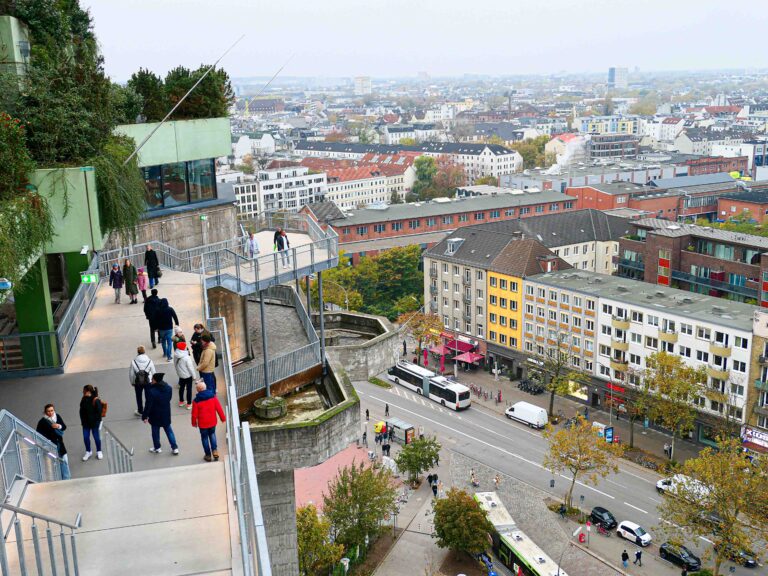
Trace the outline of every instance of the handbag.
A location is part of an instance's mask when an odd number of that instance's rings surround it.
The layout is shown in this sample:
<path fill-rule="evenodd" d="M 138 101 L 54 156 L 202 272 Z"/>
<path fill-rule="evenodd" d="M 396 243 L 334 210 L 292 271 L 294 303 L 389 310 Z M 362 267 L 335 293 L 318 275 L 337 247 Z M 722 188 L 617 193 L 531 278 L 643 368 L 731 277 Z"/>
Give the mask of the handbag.
<path fill-rule="evenodd" d="M 163 276 L 162 269 L 158 268 L 156 273 L 156 277 L 159 278 L 161 278 Z"/>

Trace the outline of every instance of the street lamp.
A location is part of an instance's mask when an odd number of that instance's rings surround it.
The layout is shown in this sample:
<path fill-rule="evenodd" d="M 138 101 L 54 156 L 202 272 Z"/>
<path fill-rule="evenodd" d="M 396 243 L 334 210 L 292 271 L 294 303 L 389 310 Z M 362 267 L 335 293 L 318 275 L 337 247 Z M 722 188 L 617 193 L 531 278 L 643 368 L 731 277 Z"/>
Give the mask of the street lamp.
<path fill-rule="evenodd" d="M 345 299 L 345 305 L 346 311 L 349 311 L 349 304 L 348 293 L 347 289 L 338 283 L 327 279 L 328 278 L 324 278 L 324 282 L 333 284 L 337 286 L 343 290 L 344 291 Z"/>

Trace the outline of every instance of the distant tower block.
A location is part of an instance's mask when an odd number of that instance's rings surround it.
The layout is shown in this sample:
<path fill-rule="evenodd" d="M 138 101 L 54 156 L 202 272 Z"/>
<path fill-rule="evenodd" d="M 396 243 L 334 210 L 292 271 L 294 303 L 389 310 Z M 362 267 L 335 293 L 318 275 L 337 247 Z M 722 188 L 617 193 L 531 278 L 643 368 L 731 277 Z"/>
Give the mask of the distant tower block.
<path fill-rule="evenodd" d="M 611 67 L 608 71 L 608 81 L 607 83 L 609 88 L 613 88 L 619 90 L 624 90 L 628 88 L 628 69 L 625 67 Z"/>

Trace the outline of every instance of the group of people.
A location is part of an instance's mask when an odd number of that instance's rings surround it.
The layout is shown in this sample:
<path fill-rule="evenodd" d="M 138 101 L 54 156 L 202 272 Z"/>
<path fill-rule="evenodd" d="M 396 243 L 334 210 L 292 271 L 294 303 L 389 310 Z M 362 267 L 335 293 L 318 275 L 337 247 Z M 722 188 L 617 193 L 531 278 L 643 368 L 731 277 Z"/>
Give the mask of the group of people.
<path fill-rule="evenodd" d="M 633 564 L 637 565 L 642 566 L 642 550 L 638 548 L 635 552 L 635 558 Z M 622 565 L 624 568 L 628 568 L 629 559 L 629 555 L 626 549 L 621 554 Z"/>
<path fill-rule="evenodd" d="M 115 303 L 120 305 L 122 289 L 124 288 L 131 304 L 138 304 L 137 296 L 140 291 L 145 303 L 147 299 L 147 290 L 152 288 L 159 283 L 159 278 L 161 274 L 157 253 L 152 249 L 151 245 L 147 245 L 144 257 L 144 267 L 136 268 L 129 258 L 125 258 L 122 268 L 118 262 L 113 263 L 109 276 L 109 285 L 114 289 Z"/>
<path fill-rule="evenodd" d="M 435 472 L 435 474 L 429 474 L 427 478 L 428 483 L 433 493 L 433 495 L 436 499 L 439 495 L 441 497 L 444 495 L 443 484 L 438 478 L 438 476 Z"/>

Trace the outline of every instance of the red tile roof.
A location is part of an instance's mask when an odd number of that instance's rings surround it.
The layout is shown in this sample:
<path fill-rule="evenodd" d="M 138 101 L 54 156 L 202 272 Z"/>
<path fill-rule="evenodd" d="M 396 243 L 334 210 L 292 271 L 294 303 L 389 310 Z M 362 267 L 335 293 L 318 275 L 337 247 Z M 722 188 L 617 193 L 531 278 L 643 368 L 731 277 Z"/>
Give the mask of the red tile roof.
<path fill-rule="evenodd" d="M 339 181 L 341 182 L 352 181 L 382 177 L 383 175 L 375 165 L 370 165 L 366 166 L 362 166 L 336 169 L 330 169 L 326 170 L 328 181 Z"/>

